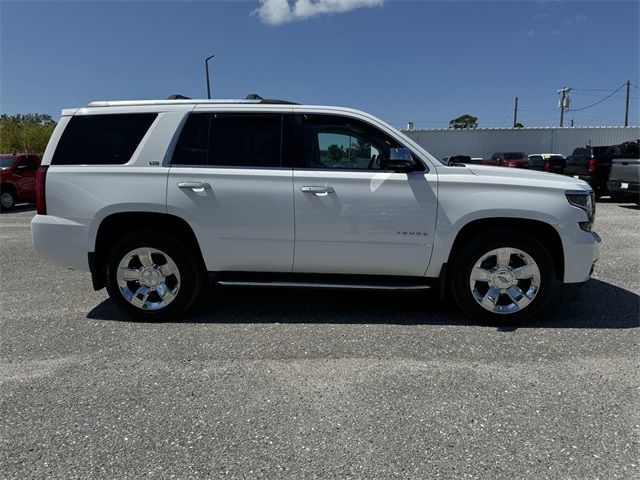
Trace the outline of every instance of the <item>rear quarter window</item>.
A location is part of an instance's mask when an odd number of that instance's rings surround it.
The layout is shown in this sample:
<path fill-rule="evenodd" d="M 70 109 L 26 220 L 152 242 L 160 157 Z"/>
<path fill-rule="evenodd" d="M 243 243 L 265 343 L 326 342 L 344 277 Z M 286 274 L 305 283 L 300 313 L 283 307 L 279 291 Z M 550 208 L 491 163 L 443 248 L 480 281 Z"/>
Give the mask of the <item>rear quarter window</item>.
<path fill-rule="evenodd" d="M 53 165 L 109 165 L 124 164 L 128 162 L 156 117 L 157 113 L 135 113 L 130 114 L 84 115 L 75 116 L 70 120 L 62 135 L 54 153 L 51 163 Z"/>

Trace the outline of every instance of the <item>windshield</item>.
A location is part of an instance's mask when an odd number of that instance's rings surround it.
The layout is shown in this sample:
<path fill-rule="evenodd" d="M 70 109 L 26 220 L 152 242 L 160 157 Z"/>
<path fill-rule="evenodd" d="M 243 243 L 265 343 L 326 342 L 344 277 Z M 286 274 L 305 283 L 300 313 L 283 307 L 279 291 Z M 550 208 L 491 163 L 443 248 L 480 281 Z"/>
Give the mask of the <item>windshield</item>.
<path fill-rule="evenodd" d="M 14 162 L 17 158 L 13 156 L 3 156 L 1 157 L 0 158 L 0 168 L 10 167 Z"/>

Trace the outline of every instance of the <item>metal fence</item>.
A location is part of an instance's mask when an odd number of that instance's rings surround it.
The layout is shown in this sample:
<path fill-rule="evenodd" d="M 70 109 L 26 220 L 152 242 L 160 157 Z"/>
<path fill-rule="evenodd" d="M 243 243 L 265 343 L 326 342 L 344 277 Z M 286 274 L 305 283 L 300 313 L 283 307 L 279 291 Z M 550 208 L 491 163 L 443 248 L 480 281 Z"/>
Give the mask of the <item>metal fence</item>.
<path fill-rule="evenodd" d="M 463 129 L 403 130 L 403 132 L 438 158 L 455 155 L 468 155 L 472 157 L 489 158 L 494 152 L 515 151 L 522 151 L 528 154 L 539 153 L 558 153 L 566 155 L 571 154 L 574 148 L 584 146 L 589 144 L 593 146 L 619 144 L 623 142 L 640 138 L 640 127 L 584 127 L 562 128 L 527 128 Z"/>

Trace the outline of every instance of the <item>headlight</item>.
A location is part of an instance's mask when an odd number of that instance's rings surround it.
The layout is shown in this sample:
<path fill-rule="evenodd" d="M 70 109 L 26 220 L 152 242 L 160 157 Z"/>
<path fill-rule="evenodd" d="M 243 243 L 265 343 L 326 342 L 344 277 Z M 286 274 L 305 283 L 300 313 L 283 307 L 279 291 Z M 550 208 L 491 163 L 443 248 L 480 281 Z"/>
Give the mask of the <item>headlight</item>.
<path fill-rule="evenodd" d="M 591 231 L 595 218 L 595 196 L 593 191 L 566 191 L 566 197 L 570 204 L 582 209 L 586 212 L 588 220 L 587 222 L 579 222 L 580 228 L 586 231 Z"/>

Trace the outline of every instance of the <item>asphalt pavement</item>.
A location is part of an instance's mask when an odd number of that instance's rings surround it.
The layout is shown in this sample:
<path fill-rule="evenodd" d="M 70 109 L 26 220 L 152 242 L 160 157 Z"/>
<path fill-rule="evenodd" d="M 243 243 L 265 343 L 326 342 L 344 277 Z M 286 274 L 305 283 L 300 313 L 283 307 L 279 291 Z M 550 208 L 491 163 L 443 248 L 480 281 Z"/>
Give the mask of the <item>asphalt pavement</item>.
<path fill-rule="evenodd" d="M 483 327 L 468 321 L 455 307 L 439 301 L 436 294 L 237 289 L 216 290 L 180 323 L 149 324 L 131 321 L 119 314 L 104 291 L 93 292 L 89 275 L 44 263 L 31 247 L 29 222 L 35 212 L 28 206 L 0 216 L 0 478 L 250 478 L 568 479 L 639 478 L 640 402 L 638 349 L 640 325 L 640 216 L 637 207 L 604 201 L 598 204 L 596 228 L 603 238 L 602 256 L 593 279 L 581 289 L 579 303 L 554 306 L 544 318 L 522 328 Z"/>

